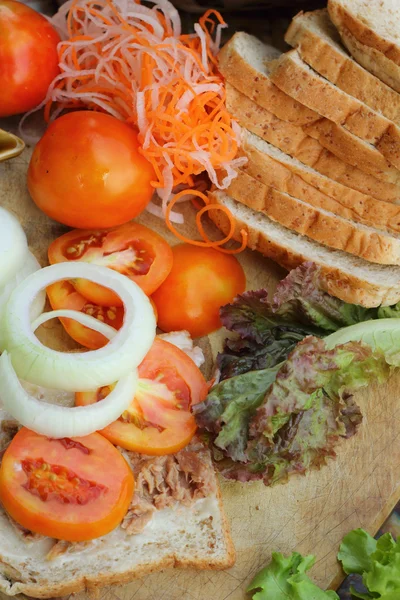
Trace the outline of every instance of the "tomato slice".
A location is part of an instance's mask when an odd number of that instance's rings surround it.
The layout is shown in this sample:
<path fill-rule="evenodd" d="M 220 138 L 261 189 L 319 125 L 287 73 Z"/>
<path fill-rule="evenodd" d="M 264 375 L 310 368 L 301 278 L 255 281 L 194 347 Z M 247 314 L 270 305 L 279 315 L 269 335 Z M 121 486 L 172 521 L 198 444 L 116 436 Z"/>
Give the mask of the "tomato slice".
<path fill-rule="evenodd" d="M 139 382 L 136 394 L 131 405 L 120 418 L 100 432 L 104 436 L 113 443 L 129 450 L 151 455 L 161 455 L 174 453 L 186 446 L 192 438 L 196 430 L 196 424 L 190 409 L 192 405 L 204 400 L 208 391 L 208 386 L 198 367 L 183 351 L 166 341 L 156 338 L 150 350 L 139 367 Z M 76 404 L 80 406 L 88 405 L 101 400 L 110 393 L 111 387 L 103 387 L 97 392 L 76 393 Z"/>
<path fill-rule="evenodd" d="M 85 437 L 77 438 L 51 439 L 24 428 L 18 432 L 4 454 L 0 471 L 0 499 L 5 509 L 15 521 L 30 531 L 43 535 L 70 541 L 85 541 L 105 535 L 117 527 L 124 517 L 131 501 L 134 488 L 134 478 L 129 466 L 117 449 L 102 436 L 96 433 Z"/>
<path fill-rule="evenodd" d="M 47 288 L 47 294 L 53 310 L 66 309 L 74 310 L 82 312 L 92 316 L 118 330 L 122 327 L 124 314 L 123 308 L 113 306 L 107 307 L 99 306 L 88 301 L 85 297 L 78 293 L 73 285 L 67 281 L 61 281 L 53 284 Z M 77 342 L 83 346 L 93 350 L 98 349 L 107 344 L 109 340 L 99 333 L 90 329 L 71 319 L 61 317 L 60 321 L 69 335 Z"/>
<path fill-rule="evenodd" d="M 104 266 L 114 269 L 125 275 L 138 284 L 147 295 L 151 295 L 165 280 L 172 268 L 173 260 L 172 249 L 164 239 L 152 230 L 137 223 L 131 222 L 121 226 L 106 230 L 97 231 L 93 230 L 73 230 L 55 240 L 50 246 L 48 252 L 50 264 L 68 261 L 81 261 Z M 94 304 L 102 306 L 122 306 L 120 298 L 111 290 L 85 280 L 77 279 L 72 282 L 77 291 Z"/>

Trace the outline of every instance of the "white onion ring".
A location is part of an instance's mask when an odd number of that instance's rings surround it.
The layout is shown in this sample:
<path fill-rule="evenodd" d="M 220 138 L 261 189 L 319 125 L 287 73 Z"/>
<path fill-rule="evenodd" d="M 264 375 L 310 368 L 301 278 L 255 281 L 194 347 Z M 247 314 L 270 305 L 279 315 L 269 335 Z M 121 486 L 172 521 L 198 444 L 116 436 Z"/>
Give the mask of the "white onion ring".
<path fill-rule="evenodd" d="M 0 288 L 4 286 L 9 280 L 13 278 L 18 271 L 24 264 L 28 251 L 27 240 L 24 231 L 21 226 L 16 217 L 0 206 Z"/>
<path fill-rule="evenodd" d="M 39 434 L 54 438 L 75 437 L 82 437 L 102 429 L 120 417 L 123 412 L 129 407 L 135 394 L 138 380 L 138 374 L 136 369 L 132 370 L 117 382 L 116 386 L 104 400 L 87 406 L 70 408 L 42 402 L 31 395 L 23 388 L 12 365 L 10 356 L 6 350 L 0 357 L 0 378 L 1 382 L 0 397 L 3 408 L 21 424 Z"/>
<path fill-rule="evenodd" d="M 90 315 L 73 310 L 61 309 L 45 313 L 42 314 L 32 322 L 32 330 L 34 331 L 44 323 L 55 318 L 66 318 L 71 319 L 103 335 L 109 339 L 113 339 L 117 333 L 116 329 L 102 322 Z"/>
<path fill-rule="evenodd" d="M 90 391 L 117 381 L 140 364 L 150 348 L 155 338 L 156 323 L 153 309 L 149 300 L 140 287 L 124 275 L 105 267 L 81 262 L 70 263 L 64 262 L 44 268 L 25 279 L 13 292 L 7 305 L 4 322 L 5 336 L 5 346 L 11 357 L 13 366 L 19 378 L 43 387 L 73 391 Z M 122 327 L 108 344 L 99 350 L 75 353 L 64 353 L 47 348 L 37 338 L 32 330 L 30 315 L 30 308 L 33 300 L 39 291 L 56 282 L 77 278 L 86 279 L 111 289 L 121 298 L 124 306 L 124 322 Z"/>
<path fill-rule="evenodd" d="M 4 348 L 3 319 L 7 303 L 14 289 L 27 277 L 41 268 L 41 266 L 37 260 L 31 252 L 28 252 L 23 265 L 17 272 L 14 277 L 7 282 L 0 290 L 0 353 Z M 43 312 L 46 300 L 46 293 L 42 290 L 37 296 L 32 303 L 30 316 L 33 320 Z"/>

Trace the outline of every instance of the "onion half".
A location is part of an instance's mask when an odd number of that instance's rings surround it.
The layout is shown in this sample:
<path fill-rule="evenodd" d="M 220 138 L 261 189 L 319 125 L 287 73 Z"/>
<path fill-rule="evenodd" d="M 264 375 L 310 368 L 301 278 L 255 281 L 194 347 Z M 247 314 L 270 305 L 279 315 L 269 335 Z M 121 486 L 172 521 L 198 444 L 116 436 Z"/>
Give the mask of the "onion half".
<path fill-rule="evenodd" d="M 136 369 L 131 371 L 118 381 L 114 388 L 106 398 L 89 406 L 72 408 L 41 402 L 24 389 L 12 365 L 10 356 L 6 350 L 0 357 L 0 378 L 1 382 L 0 397 L 3 408 L 21 424 L 39 434 L 54 438 L 73 437 L 81 437 L 102 429 L 120 417 L 123 412 L 129 407 L 135 394 L 138 380 L 138 374 Z"/>
<path fill-rule="evenodd" d="M 124 275 L 105 267 L 81 262 L 77 263 L 60 263 L 40 270 L 26 278 L 12 293 L 6 308 L 4 322 L 4 342 L 17 377 L 40 386 L 71 391 L 90 391 L 117 381 L 126 375 L 139 365 L 149 350 L 155 338 L 156 324 L 154 313 L 149 300 L 140 287 Z M 64 353 L 47 348 L 37 338 L 32 330 L 30 310 L 34 299 L 41 290 L 57 281 L 82 278 L 109 288 L 119 295 L 124 305 L 124 322 L 122 327 L 108 344 L 99 350 L 74 353 Z"/>

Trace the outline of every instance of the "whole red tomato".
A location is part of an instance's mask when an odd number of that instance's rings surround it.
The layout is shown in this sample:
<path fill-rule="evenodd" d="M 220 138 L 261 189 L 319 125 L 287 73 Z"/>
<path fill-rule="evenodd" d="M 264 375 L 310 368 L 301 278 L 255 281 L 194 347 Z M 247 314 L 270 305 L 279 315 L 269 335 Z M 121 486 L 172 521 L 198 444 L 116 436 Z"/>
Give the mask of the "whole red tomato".
<path fill-rule="evenodd" d="M 125 223 L 137 216 L 146 206 L 150 200 L 153 192 L 151 181 L 155 178 L 152 166 L 139 152 L 139 144 L 135 130 L 128 125 L 109 115 L 88 111 L 79 111 L 67 114 L 55 120 L 35 147 L 28 170 L 28 187 L 33 200 L 44 213 L 57 221 L 74 228 L 85 229 L 99 229 L 108 228 Z"/>
<path fill-rule="evenodd" d="M 26 112 L 42 102 L 45 97 L 50 83 L 59 73 L 57 45 L 60 41 L 59 35 L 47 20 L 41 15 L 29 7 L 14 0 L 0 0 L 0 79 L 1 83 L 0 104 L 0 117 Z"/>
<path fill-rule="evenodd" d="M 219 313 L 220 307 L 232 301 L 234 297 L 245 290 L 246 280 L 244 272 L 239 262 L 234 256 L 222 253 L 212 248 L 194 246 L 186 244 L 180 244 L 173 247 L 173 267 L 168 276 L 152 296 L 158 312 L 158 324 L 161 329 L 166 332 L 181 330 L 186 330 L 194 337 L 204 336 L 220 328 L 221 324 Z"/>

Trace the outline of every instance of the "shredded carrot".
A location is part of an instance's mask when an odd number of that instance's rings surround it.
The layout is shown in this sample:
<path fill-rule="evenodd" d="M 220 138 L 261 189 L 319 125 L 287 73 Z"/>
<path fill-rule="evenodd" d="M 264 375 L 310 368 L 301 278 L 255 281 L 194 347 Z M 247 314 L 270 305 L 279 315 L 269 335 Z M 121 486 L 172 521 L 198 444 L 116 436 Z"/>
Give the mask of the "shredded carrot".
<path fill-rule="evenodd" d="M 216 56 L 219 50 L 222 30 L 227 25 L 218 11 L 209 9 L 194 26 L 194 33 L 182 35 L 180 18 L 177 11 L 169 0 L 162 0 L 152 6 L 141 4 L 139 0 L 68 0 L 54 18 L 55 25 L 64 31 L 64 39 L 58 46 L 61 74 L 52 82 L 44 103 L 46 121 L 52 118 L 52 106 L 57 105 L 54 114 L 58 115 L 63 108 L 84 106 L 110 114 L 135 126 L 138 130 L 142 153 L 153 166 L 155 175 L 153 185 L 162 202 L 162 210 L 168 225 L 180 239 L 184 238 L 171 224 L 173 205 L 185 195 L 195 194 L 196 190 L 185 190 L 173 196 L 174 191 L 181 186 L 192 187 L 196 175 L 206 171 L 213 185 L 225 190 L 237 174 L 237 169 L 247 161 L 244 157 L 237 157 L 240 140 L 240 128 L 226 109 L 224 82 L 218 70 Z M 207 196 L 201 197 L 205 205 L 201 210 L 196 221 L 203 242 L 195 241 L 191 243 L 219 248 L 234 236 L 235 220 L 229 215 L 230 231 L 224 240 L 213 242 L 206 237 L 200 218 L 210 210 Z M 228 211 L 219 205 L 218 210 Z"/>

